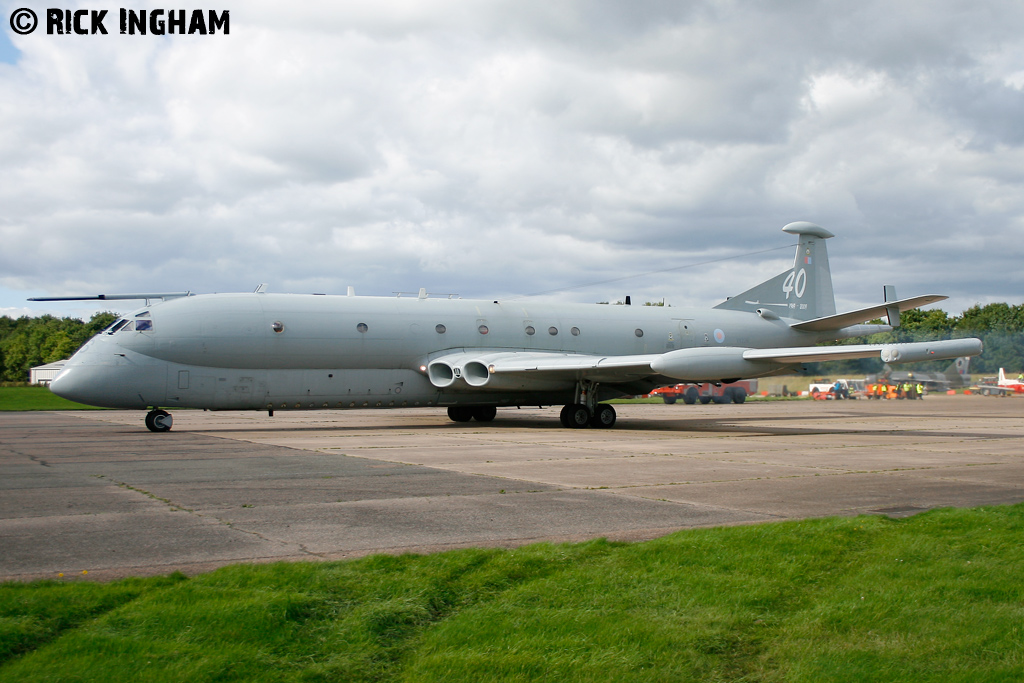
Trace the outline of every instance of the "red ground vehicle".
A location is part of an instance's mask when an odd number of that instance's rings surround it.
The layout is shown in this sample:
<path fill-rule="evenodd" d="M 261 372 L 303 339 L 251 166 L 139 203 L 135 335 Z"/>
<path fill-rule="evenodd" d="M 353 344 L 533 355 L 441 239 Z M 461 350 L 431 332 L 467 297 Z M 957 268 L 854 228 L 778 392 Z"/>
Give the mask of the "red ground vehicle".
<path fill-rule="evenodd" d="M 697 403 L 706 404 L 711 402 L 724 404 L 729 403 L 743 403 L 747 396 L 757 392 L 757 380 L 740 380 L 731 384 L 717 386 L 707 383 L 697 385 L 691 384 L 680 384 L 659 388 L 650 392 L 649 396 L 661 396 L 666 404 L 674 404 L 678 400 L 691 405 Z"/>

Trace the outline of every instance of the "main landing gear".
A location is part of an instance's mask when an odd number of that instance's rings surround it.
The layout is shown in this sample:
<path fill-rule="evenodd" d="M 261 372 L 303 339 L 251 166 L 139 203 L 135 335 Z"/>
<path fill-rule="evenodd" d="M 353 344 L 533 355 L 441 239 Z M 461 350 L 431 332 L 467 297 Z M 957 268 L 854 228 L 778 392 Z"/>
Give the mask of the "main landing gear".
<path fill-rule="evenodd" d="M 588 427 L 603 428 L 610 428 L 616 423 L 616 413 L 612 405 L 598 403 L 593 414 L 585 404 L 570 404 L 563 407 L 560 414 L 560 423 L 567 428 L 584 428 Z"/>
<path fill-rule="evenodd" d="M 153 409 L 145 416 L 145 424 L 150 431 L 157 432 L 165 432 L 170 431 L 173 423 L 173 417 L 166 411 L 159 409 Z"/>
<path fill-rule="evenodd" d="M 616 423 L 616 411 L 611 405 L 597 403 L 596 383 L 587 380 L 583 380 L 577 383 L 576 396 L 577 402 L 563 407 L 560 414 L 560 421 L 563 426 L 576 429 L 589 427 L 602 428 L 611 428 Z"/>

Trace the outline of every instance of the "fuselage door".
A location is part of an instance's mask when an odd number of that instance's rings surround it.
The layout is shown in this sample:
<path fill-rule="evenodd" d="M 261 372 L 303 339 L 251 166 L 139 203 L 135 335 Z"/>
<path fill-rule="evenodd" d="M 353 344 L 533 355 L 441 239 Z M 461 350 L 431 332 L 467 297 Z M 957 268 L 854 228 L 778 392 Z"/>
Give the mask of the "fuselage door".
<path fill-rule="evenodd" d="M 670 340 L 666 346 L 666 350 L 689 348 L 694 346 L 693 333 L 692 329 L 693 323 L 693 319 L 676 319 L 676 329 L 674 333 L 670 335 Z"/>

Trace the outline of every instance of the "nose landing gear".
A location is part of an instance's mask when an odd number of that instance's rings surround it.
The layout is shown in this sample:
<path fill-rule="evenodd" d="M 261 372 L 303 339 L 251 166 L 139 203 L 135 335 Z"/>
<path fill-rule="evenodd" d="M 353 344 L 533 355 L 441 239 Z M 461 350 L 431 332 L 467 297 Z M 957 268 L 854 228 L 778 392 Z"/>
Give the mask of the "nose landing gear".
<path fill-rule="evenodd" d="M 153 409 L 145 416 L 145 424 L 150 431 L 157 432 L 166 432 L 171 429 L 173 422 L 173 417 L 166 411 L 159 409 Z"/>

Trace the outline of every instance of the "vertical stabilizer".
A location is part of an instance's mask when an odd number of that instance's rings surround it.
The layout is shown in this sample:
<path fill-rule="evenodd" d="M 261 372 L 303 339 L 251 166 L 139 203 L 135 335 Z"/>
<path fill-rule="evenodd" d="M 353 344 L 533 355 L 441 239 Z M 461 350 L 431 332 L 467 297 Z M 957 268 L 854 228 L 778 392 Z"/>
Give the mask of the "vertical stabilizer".
<path fill-rule="evenodd" d="M 957 380 L 962 387 L 970 384 L 969 365 L 970 361 L 970 357 L 960 357 L 956 359 L 944 373 L 947 378 L 951 380 Z"/>
<path fill-rule="evenodd" d="M 773 313 L 779 316 L 804 321 L 836 314 L 835 302 L 825 240 L 835 235 L 816 224 L 805 222 L 795 222 L 785 226 L 782 231 L 800 236 L 793 267 L 775 277 L 731 298 L 715 307 L 721 309 L 768 313 Z"/>

